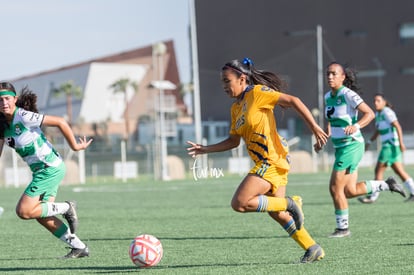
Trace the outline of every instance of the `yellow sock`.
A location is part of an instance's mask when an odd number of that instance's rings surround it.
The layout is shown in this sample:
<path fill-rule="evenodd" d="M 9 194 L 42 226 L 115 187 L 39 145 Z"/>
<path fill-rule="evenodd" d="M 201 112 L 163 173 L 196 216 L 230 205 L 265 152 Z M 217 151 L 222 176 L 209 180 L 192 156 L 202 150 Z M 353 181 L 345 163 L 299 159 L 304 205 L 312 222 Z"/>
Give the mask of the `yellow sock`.
<path fill-rule="evenodd" d="M 287 209 L 287 205 L 288 203 L 286 198 L 272 197 L 270 196 L 260 195 L 259 198 L 258 206 L 256 210 L 258 212 L 273 212 L 284 211 Z"/>
<path fill-rule="evenodd" d="M 305 228 L 303 225 L 300 230 L 296 230 L 291 236 L 304 250 L 306 250 L 313 245 L 316 244 L 316 243 Z"/>

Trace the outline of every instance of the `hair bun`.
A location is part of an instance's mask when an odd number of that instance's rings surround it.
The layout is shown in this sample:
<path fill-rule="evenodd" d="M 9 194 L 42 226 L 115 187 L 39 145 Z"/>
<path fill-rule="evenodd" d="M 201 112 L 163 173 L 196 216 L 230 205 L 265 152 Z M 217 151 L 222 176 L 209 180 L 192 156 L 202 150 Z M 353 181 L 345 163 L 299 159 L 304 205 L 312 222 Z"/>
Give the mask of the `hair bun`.
<path fill-rule="evenodd" d="M 246 57 L 245 57 L 242 62 L 244 65 L 248 65 L 248 67 L 253 66 L 253 62 L 250 58 Z"/>

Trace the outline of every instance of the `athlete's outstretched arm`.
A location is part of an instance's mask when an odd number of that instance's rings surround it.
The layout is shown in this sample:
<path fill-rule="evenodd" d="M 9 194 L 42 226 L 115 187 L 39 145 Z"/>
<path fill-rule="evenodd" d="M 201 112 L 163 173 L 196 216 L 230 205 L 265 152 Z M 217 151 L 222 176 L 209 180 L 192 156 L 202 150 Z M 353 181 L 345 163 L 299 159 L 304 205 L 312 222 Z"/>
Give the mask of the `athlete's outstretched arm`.
<path fill-rule="evenodd" d="M 58 127 L 67 141 L 72 150 L 77 151 L 86 149 L 91 143 L 94 140 L 92 139 L 87 140 L 85 136 L 84 137 L 79 139 L 79 143 L 77 142 L 72 130 L 68 123 L 67 124 L 66 120 L 61 117 L 45 115 L 43 120 L 42 125 L 47 126 L 51 126 Z"/>
<path fill-rule="evenodd" d="M 301 116 L 308 125 L 308 126 L 313 133 L 316 139 L 317 145 L 318 148 L 322 148 L 323 145 L 325 145 L 328 139 L 328 136 L 323 130 L 316 122 L 313 116 L 305 104 L 297 97 L 291 95 L 285 94 L 281 94 L 277 103 L 278 104 L 284 107 L 293 107 Z"/>
<path fill-rule="evenodd" d="M 194 157 L 200 154 L 204 154 L 209 153 L 226 151 L 232 149 L 236 147 L 240 144 L 240 136 L 236 135 L 230 135 L 228 138 L 218 143 L 211 145 L 206 145 L 206 146 L 189 141 L 186 142 L 191 146 L 187 149 L 189 155 L 193 157 Z"/>

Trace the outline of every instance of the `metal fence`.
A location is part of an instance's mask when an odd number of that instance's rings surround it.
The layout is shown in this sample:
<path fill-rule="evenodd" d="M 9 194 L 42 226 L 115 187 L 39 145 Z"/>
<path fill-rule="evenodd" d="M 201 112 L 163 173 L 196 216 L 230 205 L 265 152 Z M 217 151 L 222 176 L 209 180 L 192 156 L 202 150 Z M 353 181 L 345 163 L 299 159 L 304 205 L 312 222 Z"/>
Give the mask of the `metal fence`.
<path fill-rule="evenodd" d="M 99 143 L 82 153 L 71 151 L 68 146 L 63 143 L 58 143 L 56 147 L 63 157 L 67 165 L 67 175 L 63 183 L 114 182 L 123 179 L 123 173 L 127 173 L 127 180 L 135 181 L 144 180 L 156 180 L 156 174 L 154 162 L 154 146 L 147 146 L 143 147 L 137 146 L 128 149 L 126 157 L 126 164 L 122 162 L 120 144 L 112 144 L 110 149 L 99 147 Z M 252 164 L 243 143 L 240 147 L 227 152 L 215 153 L 196 160 L 187 155 L 186 146 L 168 146 L 168 155 L 176 157 L 182 164 L 185 178 L 194 178 L 195 167 L 197 166 L 198 176 L 208 177 L 215 176 L 219 173 L 236 173 L 242 175 L 248 172 Z M 312 153 L 312 136 L 302 136 L 290 139 L 290 151 L 292 156 L 298 155 L 292 158 L 292 168 L 291 173 L 310 172 L 315 172 L 329 169 L 333 161 L 333 155 L 334 151 L 330 142 L 324 149 L 322 153 L 316 155 Z M 27 185 L 31 179 L 31 173 L 27 166 L 14 151 L 5 146 L 0 161 L 0 186 L 16 186 Z M 414 133 L 404 134 L 404 140 L 407 148 L 403 160 L 405 164 L 414 164 Z M 380 143 L 373 143 L 363 157 L 360 166 L 375 166 Z M 300 165 L 308 168 L 303 170 Z M 314 167 L 311 171 L 309 167 Z"/>

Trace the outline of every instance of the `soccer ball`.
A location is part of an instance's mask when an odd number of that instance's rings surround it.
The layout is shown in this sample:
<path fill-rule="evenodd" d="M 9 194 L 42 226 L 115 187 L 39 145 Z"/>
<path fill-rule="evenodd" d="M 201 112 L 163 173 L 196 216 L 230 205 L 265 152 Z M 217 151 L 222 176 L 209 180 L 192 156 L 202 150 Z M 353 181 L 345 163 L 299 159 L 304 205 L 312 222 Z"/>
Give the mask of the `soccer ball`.
<path fill-rule="evenodd" d="M 161 242 L 155 237 L 151 235 L 147 234 L 143 234 L 134 238 L 131 243 L 129 249 L 129 254 L 130 258 L 135 265 L 139 267 L 151 267 L 157 265 L 160 261 L 163 255 L 163 250 Z"/>

